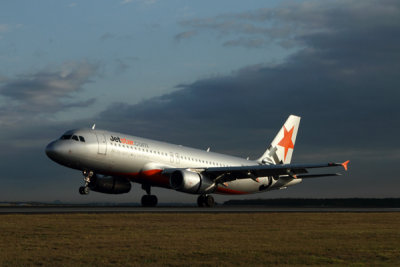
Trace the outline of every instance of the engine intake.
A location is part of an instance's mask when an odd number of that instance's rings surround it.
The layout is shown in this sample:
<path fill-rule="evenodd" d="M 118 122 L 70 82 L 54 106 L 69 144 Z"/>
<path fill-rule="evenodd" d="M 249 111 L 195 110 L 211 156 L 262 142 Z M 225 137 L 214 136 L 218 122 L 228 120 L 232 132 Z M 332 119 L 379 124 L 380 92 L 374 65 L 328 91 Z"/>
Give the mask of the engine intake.
<path fill-rule="evenodd" d="M 92 191 L 110 194 L 119 194 L 128 193 L 131 189 L 131 182 L 123 178 L 108 176 L 102 176 L 96 175 L 96 177 L 90 182 L 89 187 Z"/>
<path fill-rule="evenodd" d="M 199 173 L 185 170 L 177 170 L 172 173 L 170 177 L 170 187 L 178 191 L 195 194 L 201 194 L 212 193 L 216 189 L 216 185 L 210 178 Z"/>

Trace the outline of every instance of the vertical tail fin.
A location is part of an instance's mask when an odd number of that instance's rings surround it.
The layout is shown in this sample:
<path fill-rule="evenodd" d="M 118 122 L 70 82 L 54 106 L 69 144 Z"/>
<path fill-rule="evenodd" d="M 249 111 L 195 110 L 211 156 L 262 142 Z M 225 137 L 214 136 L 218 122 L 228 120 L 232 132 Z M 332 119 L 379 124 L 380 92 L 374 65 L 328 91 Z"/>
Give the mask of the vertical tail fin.
<path fill-rule="evenodd" d="M 287 164 L 291 162 L 293 152 L 297 134 L 300 122 L 300 117 L 294 115 L 290 115 L 266 151 L 257 161 L 261 163 L 280 164 Z"/>

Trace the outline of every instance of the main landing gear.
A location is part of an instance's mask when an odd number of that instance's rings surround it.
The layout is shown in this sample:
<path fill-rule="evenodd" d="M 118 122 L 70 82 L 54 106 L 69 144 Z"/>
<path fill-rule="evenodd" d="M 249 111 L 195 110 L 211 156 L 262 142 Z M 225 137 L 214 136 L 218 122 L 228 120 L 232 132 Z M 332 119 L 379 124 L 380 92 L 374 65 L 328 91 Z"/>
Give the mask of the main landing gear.
<path fill-rule="evenodd" d="M 213 196 L 209 195 L 200 195 L 197 200 L 197 203 L 199 207 L 213 207 L 215 206 L 215 202 Z"/>
<path fill-rule="evenodd" d="M 154 207 L 157 205 L 158 201 L 157 196 L 153 195 L 151 195 L 151 186 L 146 184 L 142 184 L 142 189 L 146 191 L 147 195 L 143 195 L 143 196 L 141 199 L 141 205 L 144 207 Z"/>
<path fill-rule="evenodd" d="M 80 187 L 79 189 L 79 193 L 82 195 L 86 195 L 89 194 L 90 191 L 89 186 L 88 186 L 91 180 L 91 179 L 94 175 L 93 171 L 89 171 L 85 170 L 83 172 L 85 185 Z"/>

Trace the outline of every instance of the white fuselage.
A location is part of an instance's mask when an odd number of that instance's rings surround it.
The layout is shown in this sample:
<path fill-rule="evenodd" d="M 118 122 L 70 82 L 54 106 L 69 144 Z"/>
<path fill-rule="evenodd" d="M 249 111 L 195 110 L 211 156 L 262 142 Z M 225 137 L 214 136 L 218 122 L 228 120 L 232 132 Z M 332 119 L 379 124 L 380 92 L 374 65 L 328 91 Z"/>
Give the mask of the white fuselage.
<path fill-rule="evenodd" d="M 221 154 L 147 139 L 108 131 L 85 129 L 67 131 L 59 140 L 54 141 L 47 146 L 46 152 L 51 159 L 68 167 L 80 170 L 89 170 L 99 174 L 126 178 L 133 182 L 168 188 L 171 188 L 169 178 L 163 171 L 166 168 L 197 169 L 202 168 L 259 165 L 258 162 Z M 260 177 L 236 180 L 221 184 L 216 187 L 215 193 L 228 194 L 246 194 L 281 188 L 301 182 L 301 179 L 294 179 L 282 177 Z"/>

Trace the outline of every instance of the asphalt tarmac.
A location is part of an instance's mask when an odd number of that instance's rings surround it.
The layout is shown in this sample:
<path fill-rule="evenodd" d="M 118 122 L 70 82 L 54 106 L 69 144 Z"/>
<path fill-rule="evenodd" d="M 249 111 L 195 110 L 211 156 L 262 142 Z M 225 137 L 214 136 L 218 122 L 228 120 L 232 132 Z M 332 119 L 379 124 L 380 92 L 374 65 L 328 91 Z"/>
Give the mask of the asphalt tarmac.
<path fill-rule="evenodd" d="M 9 214 L 46 214 L 91 213 L 255 213 L 298 212 L 302 213 L 313 212 L 321 213 L 338 212 L 357 212 L 361 213 L 368 212 L 400 212 L 400 208 L 306 208 L 293 208 L 250 206 L 217 206 L 213 208 L 201 208 L 193 206 L 186 206 L 182 207 L 172 206 L 147 207 L 133 206 L 2 206 L 0 209 L 0 215 Z"/>

